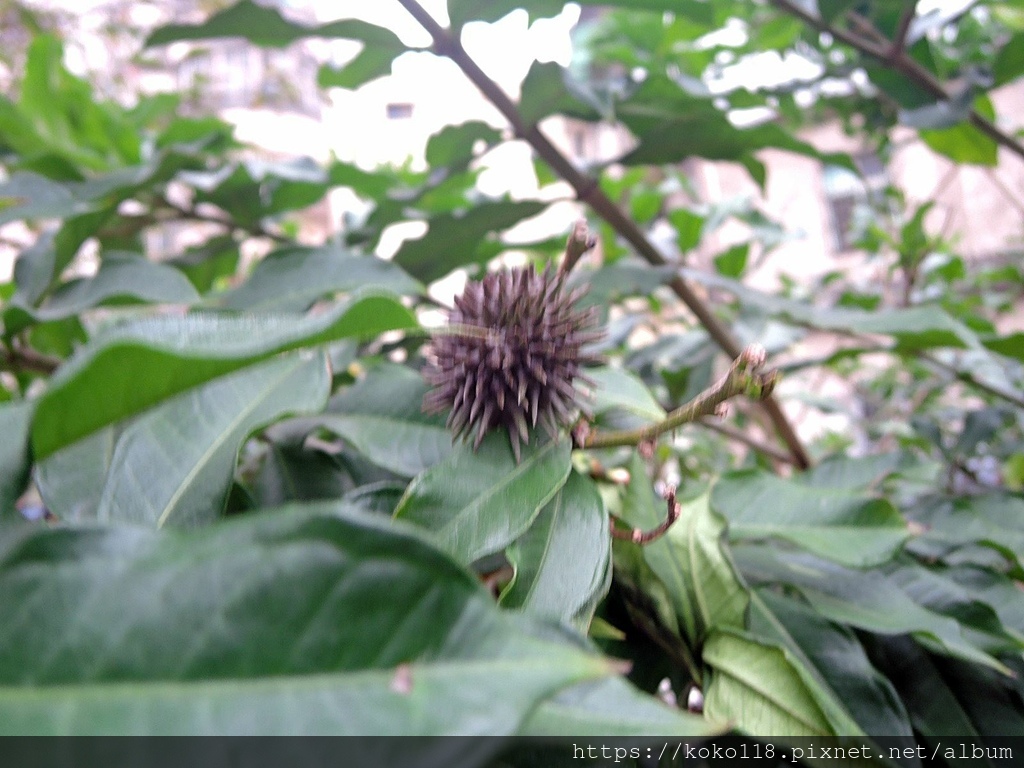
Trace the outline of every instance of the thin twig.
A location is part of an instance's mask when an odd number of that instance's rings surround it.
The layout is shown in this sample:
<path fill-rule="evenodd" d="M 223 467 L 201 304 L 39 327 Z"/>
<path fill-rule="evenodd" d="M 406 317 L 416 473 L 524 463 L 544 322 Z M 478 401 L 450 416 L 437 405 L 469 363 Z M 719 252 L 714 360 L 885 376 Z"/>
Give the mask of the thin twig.
<path fill-rule="evenodd" d="M 908 55 L 904 46 L 896 47 L 893 42 L 883 45 L 837 27 L 813 15 L 789 0 L 770 0 L 772 4 L 784 12 L 794 17 L 867 55 L 877 59 L 885 65 L 927 91 L 938 100 L 947 101 L 951 99 L 950 93 L 933 74 Z M 968 118 L 971 124 L 998 144 L 1024 159 L 1024 146 L 974 109 L 970 110 Z M 870 25 L 870 21 L 861 17 L 859 23 Z"/>
<path fill-rule="evenodd" d="M 756 452 L 763 454 L 777 461 L 788 464 L 793 464 L 792 456 L 773 445 L 760 442 L 741 430 L 723 423 L 720 423 L 708 418 L 704 418 L 695 422 L 702 427 L 720 434 L 734 441 L 744 444 Z"/>
<path fill-rule="evenodd" d="M 915 0 L 905 8 L 900 20 L 889 50 L 888 58 L 892 61 L 897 60 L 904 52 L 907 40 L 907 36 L 916 14 L 917 1 Z"/>
<path fill-rule="evenodd" d="M 925 362 L 949 373 L 962 382 L 995 397 L 1006 401 L 1024 410 L 1024 399 L 1014 393 L 1008 392 L 981 381 L 968 372 L 941 361 L 924 351 L 916 353 L 918 358 Z"/>
<path fill-rule="evenodd" d="M 681 513 L 681 508 L 676 499 L 676 489 L 670 485 L 665 492 L 665 497 L 667 504 L 667 510 L 666 519 L 656 527 L 647 531 L 639 528 L 633 528 L 627 531 L 617 528 L 615 524 L 615 518 L 609 519 L 609 529 L 613 538 L 630 541 L 639 545 L 646 545 L 662 537 L 678 519 Z"/>
<path fill-rule="evenodd" d="M 294 240 L 287 236 L 272 231 L 258 224 L 254 225 L 246 225 L 235 221 L 229 217 L 217 216 L 203 213 L 193 206 L 183 206 L 173 202 L 162 196 L 157 199 L 162 206 L 172 211 L 181 217 L 196 221 L 220 225 L 229 230 L 240 230 L 252 236 L 263 237 L 285 244 L 293 244 Z"/>
<path fill-rule="evenodd" d="M 777 381 L 777 371 L 759 372 L 765 361 L 765 349 L 759 345 L 750 345 L 733 363 L 728 372 L 721 380 L 686 404 L 672 411 L 661 422 L 631 430 L 612 430 L 604 432 L 589 430 L 578 439 L 579 447 L 591 449 L 625 446 L 637 446 L 654 440 L 663 434 L 676 429 L 683 425 L 717 413 L 722 405 L 731 398 L 741 394 L 758 399 L 769 396 Z"/>
<path fill-rule="evenodd" d="M 586 203 L 647 261 L 656 266 L 667 265 L 668 261 L 630 217 L 605 194 L 595 179 L 579 171 L 547 138 L 536 125 L 528 125 L 513 102 L 495 82 L 485 74 L 452 34 L 439 25 L 417 0 L 399 0 L 400 4 L 431 34 L 436 53 L 450 58 L 509 122 L 516 136 L 526 141 L 554 172 L 572 186 L 578 199 Z M 700 297 L 689 283 L 677 274 L 668 285 L 705 328 L 711 337 L 725 353 L 735 359 L 743 350 L 723 322 L 715 315 L 710 305 Z M 778 403 L 769 397 L 761 401 L 778 433 L 793 455 L 795 464 L 802 468 L 810 467 L 810 458 Z"/>
<path fill-rule="evenodd" d="M 64 360 L 60 358 L 49 356 L 15 342 L 9 348 L 0 344 L 0 367 L 14 371 L 21 371 L 38 373 L 48 375 L 54 372 Z"/>

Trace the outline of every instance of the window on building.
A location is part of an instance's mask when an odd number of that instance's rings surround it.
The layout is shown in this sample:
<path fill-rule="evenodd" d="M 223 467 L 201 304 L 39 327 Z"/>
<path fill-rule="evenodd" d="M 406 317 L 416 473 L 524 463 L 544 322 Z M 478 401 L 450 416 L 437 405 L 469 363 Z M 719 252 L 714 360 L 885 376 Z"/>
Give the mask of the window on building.
<path fill-rule="evenodd" d="M 413 104 L 409 103 L 389 103 L 386 107 L 386 116 L 390 120 L 408 119 L 412 117 L 413 111 Z"/>

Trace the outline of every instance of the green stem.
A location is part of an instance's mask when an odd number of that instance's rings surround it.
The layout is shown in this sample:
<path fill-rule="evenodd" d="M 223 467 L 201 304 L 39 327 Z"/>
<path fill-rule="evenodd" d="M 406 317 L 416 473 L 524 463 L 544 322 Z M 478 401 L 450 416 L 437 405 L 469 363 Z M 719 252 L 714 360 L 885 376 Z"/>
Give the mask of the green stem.
<path fill-rule="evenodd" d="M 580 447 L 592 449 L 627 446 L 636 446 L 653 441 L 663 434 L 716 413 L 721 405 L 738 394 L 761 400 L 769 397 L 777 382 L 778 376 L 775 371 L 759 372 L 765 361 L 765 353 L 763 347 L 751 345 L 735 360 L 727 373 L 721 380 L 686 404 L 670 412 L 664 420 L 648 426 L 630 430 L 594 431 L 582 436 Z"/>

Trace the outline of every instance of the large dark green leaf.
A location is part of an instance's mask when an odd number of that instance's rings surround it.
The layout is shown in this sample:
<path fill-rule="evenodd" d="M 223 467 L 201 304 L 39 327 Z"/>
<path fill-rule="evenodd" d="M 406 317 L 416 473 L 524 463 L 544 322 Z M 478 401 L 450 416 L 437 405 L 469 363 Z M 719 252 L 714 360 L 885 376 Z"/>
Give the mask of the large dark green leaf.
<path fill-rule="evenodd" d="M 27 401 L 3 403 L 0 407 L 0 464 L 0 517 L 13 510 L 14 504 L 25 489 L 28 480 L 30 464 L 29 433 L 34 403 Z"/>
<path fill-rule="evenodd" d="M 34 478 L 46 507 L 57 517 L 66 521 L 95 520 L 96 514 L 105 485 L 117 439 L 120 432 L 119 425 L 110 425 L 94 432 L 83 438 L 51 454 L 36 464 Z"/>
<path fill-rule="evenodd" d="M 888 577 L 918 604 L 936 613 L 954 618 L 961 625 L 965 636 L 980 647 L 995 655 L 1006 654 L 1021 654 L 1024 650 L 1024 635 L 1004 627 L 995 606 L 988 604 L 980 596 L 941 572 L 918 565 L 912 562 L 905 562 L 889 570 Z"/>
<path fill-rule="evenodd" d="M 711 669 L 710 681 L 705 691 L 704 710 L 707 716 L 718 720 L 734 722 L 741 732 L 752 735 L 771 734 L 775 736 L 824 736 L 837 734 L 807 684 L 796 670 L 790 653 L 785 649 L 762 642 L 740 631 L 718 628 L 713 631 L 703 646 L 703 660 Z"/>
<path fill-rule="evenodd" d="M 50 530 L 27 526 L 5 530 L 0 558 L 0 632 L 6 652 L 0 659 L 0 731 L 9 734 L 513 734 L 538 703 L 565 686 L 608 674 L 611 665 L 570 645 L 537 638 L 527 617 L 500 613 L 474 578 L 415 534 L 385 518 L 352 511 L 338 504 L 251 515 L 191 535 L 135 528 Z"/>
<path fill-rule="evenodd" d="M 329 312 L 311 316 L 287 315 L 263 315 L 235 317 L 207 314 L 153 318 L 114 328 L 93 340 L 53 376 L 48 391 L 41 397 L 33 425 L 33 447 L 38 461 L 104 426 L 140 412 L 181 391 L 283 351 L 348 337 L 371 337 L 387 330 L 417 326 L 412 314 L 393 297 L 371 293 L 360 293 Z"/>
<path fill-rule="evenodd" d="M 1008 673 L 1006 666 L 970 640 L 957 620 L 928 609 L 917 602 L 894 581 L 879 570 L 854 570 L 802 553 L 780 553 L 763 546 L 743 545 L 732 550 L 747 580 L 788 585 L 796 588 L 819 614 L 835 622 L 883 634 L 912 634 L 920 643 L 938 652 Z"/>
<path fill-rule="evenodd" d="M 968 497 L 930 504 L 925 518 L 921 521 L 927 525 L 927 530 L 920 538 L 919 545 L 937 548 L 940 553 L 953 553 L 966 546 L 981 546 L 993 549 L 1014 563 L 1018 571 L 1024 567 L 1024 500 L 1012 495 L 991 494 L 977 497 Z"/>
<path fill-rule="evenodd" d="M 399 295 L 420 293 L 424 288 L 395 264 L 373 257 L 355 255 L 334 246 L 316 247 L 290 247 L 273 252 L 259 262 L 245 282 L 222 297 L 220 304 L 226 308 L 249 311 L 304 311 L 317 299 L 338 292 L 346 292 L 365 287 L 381 288 Z"/>
<path fill-rule="evenodd" d="M 607 591 L 610 580 L 610 537 L 608 531 L 608 518 L 601 499 L 592 481 L 573 471 L 556 495 L 542 510 L 527 532 L 506 550 L 506 555 L 515 569 L 514 578 L 500 597 L 502 605 L 511 608 L 522 608 L 534 614 L 573 624 L 586 632 L 596 607 Z"/>
<path fill-rule="evenodd" d="M 811 487 L 829 489 L 855 491 L 866 491 L 875 487 L 883 478 L 910 463 L 905 455 L 897 451 L 861 457 L 850 457 L 842 454 L 828 457 L 806 471 L 793 477 L 794 481 Z"/>
<path fill-rule="evenodd" d="M 730 538 L 734 540 L 780 538 L 822 556 L 853 567 L 865 567 L 890 560 L 910 534 L 906 524 L 896 509 L 886 500 L 843 491 L 817 487 L 813 488 L 758 471 L 729 474 L 715 484 L 711 506 L 728 520 Z"/>
<path fill-rule="evenodd" d="M 907 713 L 890 681 L 874 668 L 854 633 L 847 628 L 828 622 L 815 612 L 796 601 L 767 590 L 756 590 L 751 599 L 750 632 L 756 636 L 785 646 L 802 672 L 808 687 L 838 733 L 851 736 L 854 729 L 873 736 L 911 736 L 912 732 Z"/>
<path fill-rule="evenodd" d="M 285 415 L 319 410 L 326 402 L 330 387 L 330 376 L 324 352 L 298 351 L 228 374 L 180 394 L 135 419 L 119 436 L 96 515 L 99 520 L 163 526 L 195 527 L 211 522 L 220 516 L 231 485 L 240 446 L 252 431 Z"/>
<path fill-rule="evenodd" d="M 176 269 L 132 255 L 105 254 L 99 270 L 93 277 L 69 282 L 54 291 L 40 307 L 32 313 L 37 320 L 45 321 L 72 317 L 88 309 L 117 301 L 178 304 L 191 304 L 199 298 L 193 286 L 183 274 Z"/>
<path fill-rule="evenodd" d="M 437 464 L 452 452 L 452 437 L 441 419 L 423 414 L 421 404 L 428 386 L 419 374 L 406 367 L 393 364 L 384 364 L 373 369 L 363 379 L 344 390 L 331 400 L 327 412 L 311 421 L 342 438 L 372 463 L 402 476 L 411 477 Z"/>
<path fill-rule="evenodd" d="M 414 523 L 428 530 L 441 547 L 462 562 L 469 563 L 479 558 L 502 550 L 522 535 L 566 481 L 570 471 L 570 443 L 568 439 L 529 444 L 523 448 L 520 462 L 516 463 L 506 434 L 500 429 L 486 437 L 476 452 L 468 442 L 459 444 L 446 459 L 415 478 L 395 511 L 395 516 Z"/>

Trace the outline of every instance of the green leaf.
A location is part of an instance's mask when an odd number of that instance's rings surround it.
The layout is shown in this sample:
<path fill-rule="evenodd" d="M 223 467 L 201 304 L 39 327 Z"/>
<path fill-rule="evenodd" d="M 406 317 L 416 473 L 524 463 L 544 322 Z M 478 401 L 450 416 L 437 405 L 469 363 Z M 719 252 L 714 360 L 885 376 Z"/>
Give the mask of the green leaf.
<path fill-rule="evenodd" d="M 20 92 L 19 109 L 37 134 L 32 149 L 54 154 L 80 167 L 96 171 L 139 162 L 141 142 L 138 129 L 120 106 L 97 98 L 89 82 L 71 74 L 63 65 L 63 45 L 55 35 L 43 34 L 35 37 L 29 46 Z M 22 149 L 26 149 L 23 133 L 15 132 Z"/>
<path fill-rule="evenodd" d="M 740 277 L 746 269 L 750 248 L 750 243 L 743 243 L 730 248 L 715 257 L 713 261 L 715 268 L 718 273 L 727 277 L 736 278 Z"/>
<path fill-rule="evenodd" d="M 406 477 L 412 477 L 444 460 L 452 451 L 452 437 L 441 418 L 424 415 L 421 408 L 422 398 L 429 388 L 418 373 L 404 366 L 385 364 L 372 369 L 365 378 L 344 390 L 332 399 L 326 413 L 314 420 L 316 424 L 339 436 L 374 464 Z"/>
<path fill-rule="evenodd" d="M 907 712 L 890 681 L 874 668 L 855 634 L 848 629 L 829 622 L 801 603 L 766 590 L 756 590 L 751 597 L 750 632 L 756 637 L 785 647 L 791 655 L 794 666 L 837 734 L 850 735 L 857 733 L 878 736 L 913 736 Z"/>
<path fill-rule="evenodd" d="M 808 470 L 793 477 L 794 481 L 811 487 L 853 491 L 858 490 L 866 491 L 876 486 L 884 478 L 909 463 L 906 456 L 898 452 L 880 454 L 858 457 L 839 455 L 831 456 L 819 462 Z"/>
<path fill-rule="evenodd" d="M 934 612 L 954 619 L 961 625 L 964 635 L 976 645 L 994 655 L 1007 654 L 1020 654 L 1024 649 L 1024 635 L 1009 631 L 1004 627 L 995 608 L 981 599 L 979 595 L 940 572 L 920 566 L 913 562 L 906 562 L 890 570 L 887 576 L 918 604 Z"/>
<path fill-rule="evenodd" d="M 599 120 L 607 110 L 596 103 L 594 97 L 572 78 L 568 70 L 553 62 L 533 62 L 521 86 L 521 94 L 518 108 L 524 122 L 528 124 L 534 124 L 551 115 L 558 114 L 582 120 L 591 121 Z"/>
<path fill-rule="evenodd" d="M 629 371 L 618 367 L 606 366 L 587 370 L 587 375 L 597 383 L 593 401 L 593 413 L 599 417 L 610 412 L 624 412 L 644 423 L 652 423 L 662 420 L 665 416 L 665 412 L 646 386 L 636 375 Z"/>
<path fill-rule="evenodd" d="M 348 292 L 365 287 L 372 287 L 393 292 L 398 295 L 415 295 L 423 292 L 423 286 L 409 276 L 397 265 L 371 256 L 357 256 L 335 246 L 307 247 L 296 246 L 275 251 L 259 261 L 246 281 L 223 296 L 218 303 L 225 308 L 249 311 L 285 312 L 306 310 L 318 299 L 339 292 Z"/>
<path fill-rule="evenodd" d="M 317 84 L 322 88 L 332 88 L 355 89 L 368 82 L 391 73 L 393 61 L 408 49 L 397 38 L 388 45 L 373 44 L 364 42 L 360 52 L 340 68 L 325 64 L 318 69 Z"/>
<path fill-rule="evenodd" d="M 851 569 L 805 554 L 789 552 L 784 555 L 762 546 L 733 547 L 733 552 L 747 580 L 786 584 L 797 588 L 817 612 L 832 621 L 883 634 L 913 634 L 918 641 L 937 652 L 992 668 L 1006 674 L 1006 666 L 966 639 L 958 622 L 919 605 L 890 578 L 878 570 L 863 571 Z"/>
<path fill-rule="evenodd" d="M 420 239 L 403 241 L 393 261 L 418 280 L 428 283 L 443 277 L 458 267 L 485 263 L 499 253 L 491 233 L 509 228 L 520 221 L 538 214 L 546 207 L 545 203 L 527 200 L 514 202 L 498 201 L 483 202 L 461 213 L 441 213 L 430 218 L 428 232 Z"/>
<path fill-rule="evenodd" d="M 671 211 L 668 215 L 669 221 L 676 230 L 677 235 L 676 242 L 681 252 L 686 253 L 697 247 L 702 237 L 705 217 L 684 208 L 678 208 Z"/>
<path fill-rule="evenodd" d="M 51 454 L 36 464 L 35 482 L 48 509 L 61 520 L 68 521 L 94 520 L 104 489 L 119 431 L 115 424 L 97 431 Z"/>
<path fill-rule="evenodd" d="M 178 395 L 134 420 L 119 437 L 96 516 L 101 521 L 128 522 L 158 526 L 197 527 L 217 519 L 222 513 L 242 443 L 253 431 L 287 414 L 319 410 L 326 403 L 331 383 L 324 352 L 299 351 L 223 376 Z"/>
<path fill-rule="evenodd" d="M 567 439 L 530 444 L 523 448 L 521 462 L 517 464 L 512 454 L 507 435 L 500 429 L 486 437 L 477 452 L 467 443 L 459 444 L 444 461 L 426 471 L 413 480 L 395 511 L 395 518 L 407 520 L 428 530 L 438 545 L 461 562 L 470 563 L 486 555 L 501 551 L 524 533 L 565 482 L 570 472 L 570 443 Z"/>
<path fill-rule="evenodd" d="M 651 696 L 642 693 L 622 678 L 613 677 L 572 687 L 543 702 L 525 724 L 520 733 L 525 736 L 551 736 L 596 737 L 619 736 L 662 736 L 685 737 L 708 736 L 723 732 L 724 727 L 700 716 L 690 714 L 668 706 Z"/>
<path fill-rule="evenodd" d="M 889 672 L 889 677 L 907 706 L 914 728 L 926 739 L 940 739 L 954 733 L 961 737 L 974 738 L 980 743 L 983 739 L 958 699 L 957 694 L 950 687 L 932 656 L 906 636 L 873 638 L 873 656 L 880 659 L 882 669 Z"/>
<path fill-rule="evenodd" d="M 774 317 L 780 317 L 799 324 L 820 329 L 861 334 L 877 334 L 892 336 L 900 349 L 910 351 L 939 347 L 965 348 L 977 345 L 977 337 L 965 324 L 954 318 L 938 306 L 928 305 L 880 311 L 868 311 L 844 308 L 825 308 L 760 292 L 750 288 L 735 280 L 693 269 L 682 268 L 682 275 L 703 285 L 727 291 L 733 295 L 746 307 L 756 308 Z"/>
<path fill-rule="evenodd" d="M 993 549 L 1015 564 L 1018 570 L 1024 567 L 1024 500 L 1012 495 L 989 494 L 984 496 L 959 498 L 952 502 L 932 504 L 928 515 L 922 522 L 926 524 L 928 530 L 916 540 L 921 544 L 937 547 L 940 553 L 952 552 L 967 545 L 977 545 Z"/>
<path fill-rule="evenodd" d="M 77 199 L 65 184 L 60 184 L 35 173 L 25 172 L 17 172 L 0 183 L 0 224 L 16 221 L 41 218 L 62 218 L 88 209 L 88 203 Z"/>
<path fill-rule="evenodd" d="M 237 269 L 240 254 L 238 245 L 231 236 L 218 236 L 175 257 L 164 262 L 169 266 L 173 266 L 184 274 L 198 292 L 205 293 L 209 291 L 223 280 L 234 275 Z"/>
<path fill-rule="evenodd" d="M 808 156 L 852 169 L 852 162 L 847 156 L 823 154 L 774 123 L 764 123 L 751 128 L 742 129 L 734 127 L 725 112 L 718 110 L 709 94 L 693 95 L 666 75 L 651 75 L 624 101 L 616 107 L 616 114 L 639 140 L 640 144 L 621 159 L 626 165 L 676 163 L 693 156 L 714 160 L 749 161 L 754 151 L 771 147 Z"/>
<path fill-rule="evenodd" d="M 193 534 L 132 528 L 47 530 L 23 525 L 6 535 L 0 570 L 0 627 L 6 652 L 0 660 L 0 731 L 6 734 L 323 734 L 344 735 L 513 734 L 539 703 L 563 687 L 609 674 L 607 662 L 562 643 L 539 639 L 527 617 L 501 613 L 473 577 L 408 529 L 379 516 L 355 512 L 338 503 L 240 517 Z"/>
<path fill-rule="evenodd" d="M 515 569 L 515 576 L 501 596 L 501 605 L 510 608 L 523 608 L 533 614 L 572 624 L 585 633 L 597 605 L 604 597 L 610 582 L 610 542 L 607 513 L 593 482 L 573 471 L 561 489 L 541 511 L 527 532 L 507 549 L 506 556 Z"/>
<path fill-rule="evenodd" d="M 643 558 L 664 585 L 681 624 L 678 632 L 693 645 L 697 645 L 716 627 L 744 627 L 747 602 L 747 592 L 722 541 L 725 525 L 720 517 L 713 513 L 706 493 L 682 505 L 680 517 L 662 537 L 641 547 Z M 665 520 L 666 503 L 655 498 L 643 461 L 635 454 L 627 465 L 631 477 L 622 505 L 621 517 L 628 525 L 645 530 L 653 529 Z"/>
<path fill-rule="evenodd" d="M 5 402 L 0 407 L 0 486 L 0 517 L 13 510 L 15 501 L 22 495 L 28 482 L 31 459 L 29 447 L 29 434 L 34 405 L 31 401 Z"/>
<path fill-rule="evenodd" d="M 392 297 L 366 292 L 355 296 L 330 311 L 315 316 L 275 315 L 228 317 L 210 314 L 194 314 L 180 318 L 163 316 L 115 327 L 94 339 L 52 377 L 49 389 L 40 399 L 33 425 L 33 447 L 37 461 L 107 425 L 137 413 L 188 388 L 256 362 L 282 351 L 348 337 L 371 337 L 387 330 L 416 327 L 414 316 Z"/>
<path fill-rule="evenodd" d="M 342 468 L 334 458 L 319 450 L 306 449 L 301 446 L 272 443 L 268 449 L 259 473 L 249 488 L 260 507 L 273 506 L 295 501 L 309 501 L 337 499 L 343 496 L 350 485 Z"/>
<path fill-rule="evenodd" d="M 194 25 L 170 24 L 156 30 L 146 39 L 145 47 L 152 47 L 185 40 L 205 40 L 226 37 L 242 37 L 259 46 L 284 48 L 297 41 L 308 37 L 343 38 L 359 40 L 380 45 L 393 44 L 398 38 L 390 30 L 356 19 L 345 19 L 321 25 L 307 25 L 287 20 L 274 8 L 259 5 L 249 0 L 242 1 L 212 15 L 203 23 Z"/>
<path fill-rule="evenodd" d="M 998 354 L 1024 362 L 1024 333 L 1020 332 L 1014 332 L 1004 336 L 983 340 L 984 346 L 998 353 Z"/>
<path fill-rule="evenodd" d="M 988 166 L 995 166 L 998 162 L 998 145 L 995 140 L 970 123 L 964 122 L 952 127 L 934 130 L 920 130 L 919 135 L 926 145 L 936 152 L 958 163 Z M 981 116 L 991 121 L 995 121 L 995 111 L 989 98 L 984 94 L 977 97 L 974 102 L 974 110 Z"/>
<path fill-rule="evenodd" d="M 318 84 L 322 87 L 355 88 L 371 80 L 389 73 L 393 60 L 409 49 L 391 30 L 357 19 L 344 19 L 320 25 L 307 25 L 287 20 L 275 9 L 257 4 L 248 0 L 244 0 L 211 16 L 204 23 L 196 25 L 172 24 L 161 27 L 152 33 L 145 44 L 148 48 L 182 40 L 201 40 L 228 37 L 241 37 L 258 46 L 284 48 L 296 41 L 311 37 L 351 39 L 361 42 L 364 46 L 355 57 L 340 68 L 327 65 L 321 67 L 318 74 Z"/>
<path fill-rule="evenodd" d="M 463 124 L 446 126 L 431 136 L 427 142 L 425 158 L 431 169 L 464 167 L 474 156 L 474 146 L 481 142 L 488 148 L 501 140 L 501 132 L 483 121 L 469 121 Z"/>
<path fill-rule="evenodd" d="M 184 275 L 176 269 L 129 254 L 109 254 L 104 254 L 100 269 L 93 277 L 66 283 L 56 290 L 33 314 L 37 320 L 46 321 L 73 317 L 88 309 L 113 303 L 122 303 L 126 300 L 149 303 L 191 304 L 200 298 L 192 285 Z"/>
<path fill-rule="evenodd" d="M 806 683 L 796 670 L 790 653 L 783 648 L 764 643 L 740 631 L 720 628 L 712 632 L 703 646 L 703 661 L 712 668 L 710 680 L 705 690 L 704 714 L 716 720 L 734 722 L 738 730 L 749 735 L 796 736 L 827 736 L 836 734 Z"/>
<path fill-rule="evenodd" d="M 817 487 L 812 488 L 758 471 L 728 474 L 716 483 L 711 498 L 712 508 L 728 520 L 730 538 L 735 541 L 770 538 L 781 538 L 818 555 L 852 567 L 865 567 L 889 561 L 910 535 L 906 523 L 889 501 L 842 491 Z"/>
<path fill-rule="evenodd" d="M 999 51 L 993 65 L 993 87 L 999 87 L 1016 79 L 1024 73 L 1024 32 L 1018 32 L 1009 38 Z"/>

